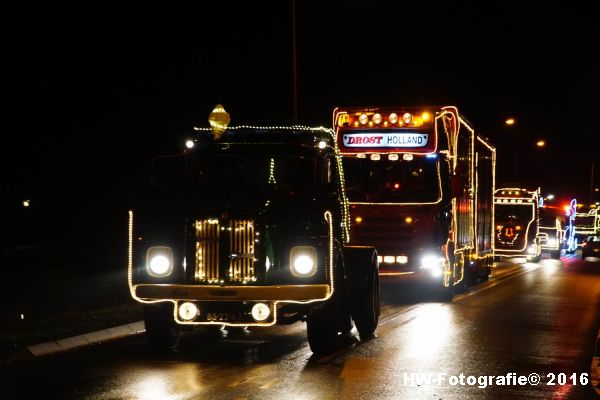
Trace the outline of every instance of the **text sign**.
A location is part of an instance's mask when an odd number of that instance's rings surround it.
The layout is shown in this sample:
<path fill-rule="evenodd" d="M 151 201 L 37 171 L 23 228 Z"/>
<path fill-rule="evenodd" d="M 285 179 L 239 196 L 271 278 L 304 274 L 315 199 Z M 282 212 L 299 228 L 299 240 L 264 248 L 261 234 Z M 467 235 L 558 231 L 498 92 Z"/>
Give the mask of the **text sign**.
<path fill-rule="evenodd" d="M 372 132 L 368 133 L 349 133 L 343 135 L 343 146 L 348 147 L 387 148 L 411 148 L 426 147 L 428 143 L 428 134 L 418 133 L 377 133 Z"/>

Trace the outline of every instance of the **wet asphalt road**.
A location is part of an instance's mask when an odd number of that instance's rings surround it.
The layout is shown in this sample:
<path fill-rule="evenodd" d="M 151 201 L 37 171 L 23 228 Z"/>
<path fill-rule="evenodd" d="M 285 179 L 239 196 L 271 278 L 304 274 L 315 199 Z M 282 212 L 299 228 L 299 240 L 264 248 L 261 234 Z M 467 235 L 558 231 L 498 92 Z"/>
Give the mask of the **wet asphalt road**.
<path fill-rule="evenodd" d="M 226 338 L 215 339 L 210 334 L 198 331 L 184 337 L 177 353 L 159 354 L 149 352 L 143 335 L 70 353 L 6 366 L 0 369 L 0 399 L 137 399 L 141 400 L 220 399 L 457 399 L 552 398 L 589 399 L 597 398 L 592 386 L 581 384 L 582 374 L 589 374 L 596 336 L 600 323 L 600 262 L 582 262 L 572 256 L 558 261 L 546 259 L 537 264 L 499 263 L 489 282 L 472 287 L 468 292 L 457 295 L 452 303 L 429 302 L 418 293 L 396 295 L 394 288 L 384 287 L 384 302 L 380 324 L 375 338 L 362 342 L 353 337 L 346 338 L 335 353 L 325 357 L 313 357 L 306 341 L 305 327 L 302 323 L 267 330 L 230 332 Z M 528 378 L 538 373 L 542 381 L 537 385 L 500 386 L 499 375 L 516 381 L 518 376 Z M 483 376 L 494 376 L 491 386 L 483 381 Z M 554 385 L 549 385 L 551 374 L 555 374 Z"/>

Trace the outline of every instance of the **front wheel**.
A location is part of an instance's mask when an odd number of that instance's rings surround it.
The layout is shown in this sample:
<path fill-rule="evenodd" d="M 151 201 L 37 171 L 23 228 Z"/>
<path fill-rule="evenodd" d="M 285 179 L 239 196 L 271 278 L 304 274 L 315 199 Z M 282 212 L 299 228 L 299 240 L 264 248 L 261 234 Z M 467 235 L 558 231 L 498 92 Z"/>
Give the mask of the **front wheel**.
<path fill-rule="evenodd" d="M 350 281 L 349 299 L 351 306 L 351 315 L 361 339 L 363 340 L 373 335 L 378 324 L 380 312 L 380 286 L 376 252 L 371 249 L 352 249 L 352 252 L 359 251 L 363 254 L 355 254 L 351 257 L 345 257 L 348 262 L 347 269 Z"/>
<path fill-rule="evenodd" d="M 333 299 L 331 299 L 320 306 L 312 310 L 307 319 L 307 337 L 311 351 L 316 354 L 327 354 L 334 350 L 337 344 L 338 332 L 338 326 L 334 312 Z"/>
<path fill-rule="evenodd" d="M 165 302 L 161 303 L 144 305 L 144 317 L 146 330 L 146 334 L 148 338 L 149 345 L 156 350 L 171 350 L 176 348 L 180 337 L 180 330 L 179 326 L 174 319 L 174 305 L 170 302 Z"/>

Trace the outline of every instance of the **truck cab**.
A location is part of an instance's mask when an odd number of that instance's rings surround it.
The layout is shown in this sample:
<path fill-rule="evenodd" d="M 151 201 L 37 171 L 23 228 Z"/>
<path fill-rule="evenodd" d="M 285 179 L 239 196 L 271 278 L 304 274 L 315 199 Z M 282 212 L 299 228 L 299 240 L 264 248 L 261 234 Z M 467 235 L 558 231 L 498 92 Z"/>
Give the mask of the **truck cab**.
<path fill-rule="evenodd" d="M 331 351 L 339 336 L 350 332 L 353 321 L 362 339 L 374 333 L 379 317 L 379 283 L 377 255 L 373 247 L 348 247 L 349 212 L 340 160 L 332 131 L 326 128 L 225 126 L 220 129 L 197 128 L 182 153 L 155 159 L 153 166 L 153 182 L 161 191 L 160 209 L 136 215 L 130 210 L 129 255 L 129 281 L 132 298 L 144 304 L 146 329 L 151 344 L 165 349 L 176 346 L 181 328 L 199 326 L 215 327 L 234 326 L 260 328 L 306 320 L 310 348 L 317 354 Z M 133 237 L 145 239 L 134 243 Z M 140 228 L 135 232 L 138 219 Z"/>

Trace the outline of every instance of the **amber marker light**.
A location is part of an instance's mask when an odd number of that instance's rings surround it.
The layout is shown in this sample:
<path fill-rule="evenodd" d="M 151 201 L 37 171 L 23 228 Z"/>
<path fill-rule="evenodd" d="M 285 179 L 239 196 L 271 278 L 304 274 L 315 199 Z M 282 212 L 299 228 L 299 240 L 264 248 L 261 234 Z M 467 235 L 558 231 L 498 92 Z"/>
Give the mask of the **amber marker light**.
<path fill-rule="evenodd" d="M 405 222 L 408 224 L 411 224 L 413 221 L 412 217 L 409 216 L 405 218 Z"/>
<path fill-rule="evenodd" d="M 422 121 L 429 121 L 431 117 L 431 114 L 428 112 L 423 112 L 421 117 L 422 119 Z"/>
<path fill-rule="evenodd" d="M 546 144 L 544 140 L 539 140 L 538 142 L 537 140 L 536 146 L 541 148 L 545 146 L 545 144 Z"/>
<path fill-rule="evenodd" d="M 505 120 L 505 124 L 511 126 L 515 124 L 515 119 L 513 118 L 509 118 Z"/>
<path fill-rule="evenodd" d="M 355 220 L 355 222 L 359 224 L 363 221 L 362 217 L 358 216 L 360 217 L 356 217 Z"/>

